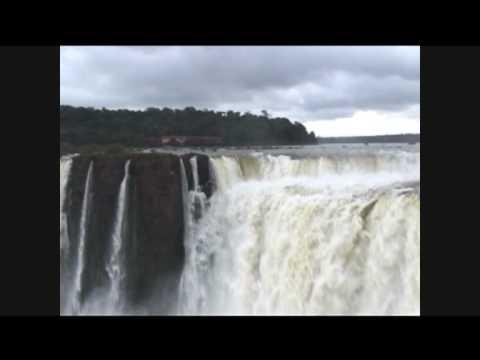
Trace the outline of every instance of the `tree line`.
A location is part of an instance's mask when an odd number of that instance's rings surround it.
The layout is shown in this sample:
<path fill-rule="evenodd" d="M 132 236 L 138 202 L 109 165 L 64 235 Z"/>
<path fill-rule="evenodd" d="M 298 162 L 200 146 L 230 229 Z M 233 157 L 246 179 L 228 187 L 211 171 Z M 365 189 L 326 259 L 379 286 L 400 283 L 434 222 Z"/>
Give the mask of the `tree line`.
<path fill-rule="evenodd" d="M 184 109 L 156 108 L 148 108 L 142 111 L 98 109 L 87 107 L 75 107 L 67 105 L 60 105 L 60 136 L 61 152 L 83 146 L 148 147 L 150 139 L 165 136 L 193 136 L 216 137 L 221 138 L 222 146 L 258 146 L 315 144 L 318 140 L 313 132 L 308 133 L 306 129 L 301 123 L 293 122 L 286 118 L 272 117 L 264 110 L 260 116 L 247 112 L 243 113 L 232 111 L 223 112 L 208 110 L 199 110 L 193 107 L 188 107 Z"/>

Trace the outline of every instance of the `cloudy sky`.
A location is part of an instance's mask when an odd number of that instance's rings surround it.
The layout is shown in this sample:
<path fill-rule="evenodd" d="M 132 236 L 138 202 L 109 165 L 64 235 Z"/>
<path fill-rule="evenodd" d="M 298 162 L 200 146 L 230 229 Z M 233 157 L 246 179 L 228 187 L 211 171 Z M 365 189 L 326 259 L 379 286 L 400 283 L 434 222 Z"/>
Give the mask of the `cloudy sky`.
<path fill-rule="evenodd" d="M 137 109 L 156 107 L 184 108 L 190 105 L 200 109 L 229 110 L 257 113 L 264 109 L 274 116 L 283 116 L 302 123 L 319 136 L 330 136 L 411 133 L 420 133 L 420 47 L 273 47 L 211 47 L 158 47 L 61 47 L 60 64 L 61 80 L 60 84 L 61 104 L 65 105 Z"/>

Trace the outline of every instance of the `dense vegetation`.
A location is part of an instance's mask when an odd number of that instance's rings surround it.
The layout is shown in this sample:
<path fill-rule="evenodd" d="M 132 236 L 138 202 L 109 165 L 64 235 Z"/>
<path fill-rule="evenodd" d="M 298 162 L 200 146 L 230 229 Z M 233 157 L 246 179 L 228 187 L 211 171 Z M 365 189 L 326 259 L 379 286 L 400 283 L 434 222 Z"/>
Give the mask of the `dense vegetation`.
<path fill-rule="evenodd" d="M 420 143 L 420 134 L 399 134 L 397 135 L 390 135 L 368 136 L 346 137 L 332 137 L 318 138 L 318 142 L 321 144 L 334 143 Z"/>
<path fill-rule="evenodd" d="M 165 136 L 197 136 L 218 137 L 222 139 L 223 146 L 280 145 L 312 144 L 317 142 L 314 132 L 309 134 L 303 125 L 297 122 L 293 123 L 288 118 L 271 118 L 266 111 L 259 115 L 229 111 L 225 112 L 219 112 L 207 110 L 198 110 L 192 107 L 188 107 L 182 110 L 165 108 L 149 108 L 144 111 L 118 110 L 99 109 L 67 106 L 60 106 L 60 132 L 61 154 L 83 146 L 114 146 L 113 150 L 122 147 L 147 147 L 150 139 Z"/>

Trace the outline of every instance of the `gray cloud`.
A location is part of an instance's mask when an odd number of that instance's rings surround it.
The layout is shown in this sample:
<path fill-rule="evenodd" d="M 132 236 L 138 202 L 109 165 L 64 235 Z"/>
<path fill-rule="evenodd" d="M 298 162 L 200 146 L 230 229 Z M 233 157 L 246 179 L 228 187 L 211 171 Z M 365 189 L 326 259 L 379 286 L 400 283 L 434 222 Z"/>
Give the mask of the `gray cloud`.
<path fill-rule="evenodd" d="M 419 106 L 420 90 L 419 47 L 61 47 L 61 104 L 114 108 L 179 107 L 193 106 L 200 108 L 258 112 L 265 109 L 278 116 L 286 116 L 294 120 L 325 120 L 350 116 L 360 110 L 371 110 L 411 114 L 411 109 Z"/>

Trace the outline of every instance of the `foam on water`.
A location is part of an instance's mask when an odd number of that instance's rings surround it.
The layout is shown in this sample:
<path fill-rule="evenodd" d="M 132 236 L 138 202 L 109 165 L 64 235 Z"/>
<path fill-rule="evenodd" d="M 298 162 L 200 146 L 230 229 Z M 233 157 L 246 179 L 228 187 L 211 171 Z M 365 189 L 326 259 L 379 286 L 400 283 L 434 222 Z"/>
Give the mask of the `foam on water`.
<path fill-rule="evenodd" d="M 184 275 L 194 286 L 182 297 L 181 312 L 185 314 L 283 315 L 394 314 L 419 314 L 420 278 L 420 202 L 418 193 L 420 164 L 419 153 L 379 153 L 366 156 L 329 156 L 307 159 L 295 159 L 288 156 L 257 155 L 253 156 L 223 156 L 211 159 L 218 190 L 212 198 L 208 209 L 195 227 Z"/>

